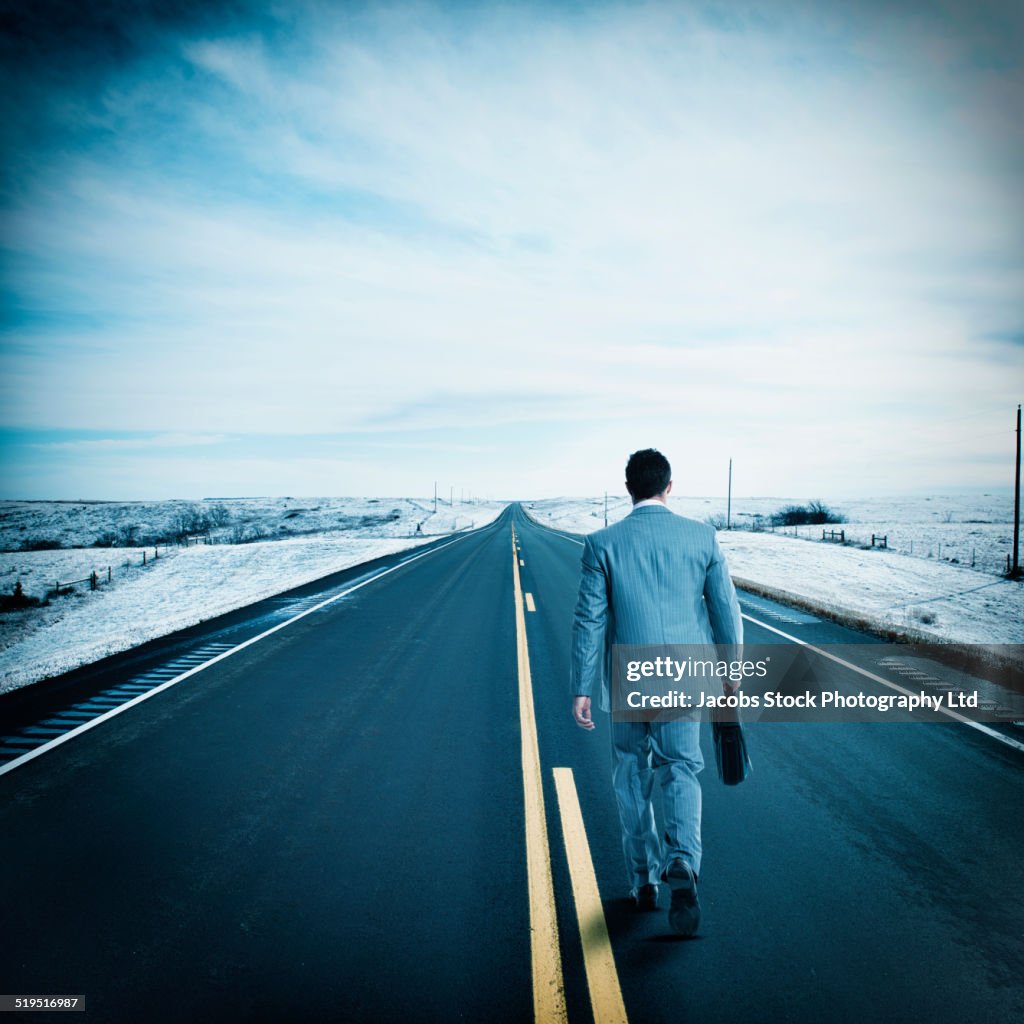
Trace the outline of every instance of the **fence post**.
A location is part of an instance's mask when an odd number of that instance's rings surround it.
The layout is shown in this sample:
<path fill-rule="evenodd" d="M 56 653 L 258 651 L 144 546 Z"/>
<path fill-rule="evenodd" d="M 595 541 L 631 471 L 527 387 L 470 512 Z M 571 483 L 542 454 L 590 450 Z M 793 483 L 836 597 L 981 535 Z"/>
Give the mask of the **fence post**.
<path fill-rule="evenodd" d="M 145 550 L 143 550 L 143 558 L 142 565 L 145 566 L 146 564 L 146 560 L 147 556 Z"/>
<path fill-rule="evenodd" d="M 112 579 L 112 570 L 110 566 L 108 566 L 108 583 L 110 583 Z"/>
<path fill-rule="evenodd" d="M 98 582 L 97 578 L 97 574 L 94 568 L 91 574 L 89 579 L 90 585 L 90 589 L 94 592 L 97 588 Z"/>
<path fill-rule="evenodd" d="M 840 541 L 845 544 L 845 530 L 841 530 L 840 533 Z"/>

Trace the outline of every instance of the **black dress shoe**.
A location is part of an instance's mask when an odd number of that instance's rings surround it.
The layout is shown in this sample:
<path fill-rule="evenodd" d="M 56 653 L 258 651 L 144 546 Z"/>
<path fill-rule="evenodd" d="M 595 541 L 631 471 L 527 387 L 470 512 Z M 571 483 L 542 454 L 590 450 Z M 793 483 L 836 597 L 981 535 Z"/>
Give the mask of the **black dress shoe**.
<path fill-rule="evenodd" d="M 658 886 L 654 884 L 644 884 L 638 890 L 635 897 L 636 906 L 639 911 L 647 912 L 656 911 L 658 908 Z"/>
<path fill-rule="evenodd" d="M 676 859 L 668 868 L 661 878 L 669 885 L 672 894 L 669 915 L 669 923 L 677 933 L 688 936 L 695 934 L 700 922 L 700 907 L 697 895 L 697 879 L 691 867 L 684 860 Z"/>

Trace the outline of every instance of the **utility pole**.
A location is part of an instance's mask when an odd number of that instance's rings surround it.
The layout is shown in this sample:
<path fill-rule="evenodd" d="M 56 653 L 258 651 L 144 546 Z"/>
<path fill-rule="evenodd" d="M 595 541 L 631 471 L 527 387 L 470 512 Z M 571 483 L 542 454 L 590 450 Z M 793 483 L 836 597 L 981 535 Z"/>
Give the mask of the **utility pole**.
<path fill-rule="evenodd" d="M 453 507 L 454 502 L 453 501 L 453 496 L 454 490 L 453 485 L 450 485 L 450 507 Z"/>
<path fill-rule="evenodd" d="M 727 511 L 727 530 L 731 530 L 731 495 L 732 473 L 732 458 L 730 457 L 729 461 L 728 484 Z"/>
<path fill-rule="evenodd" d="M 608 525 L 608 494 L 605 490 L 604 501 L 604 526 L 607 527 Z"/>
<path fill-rule="evenodd" d="M 437 511 L 437 483 L 435 480 L 434 485 L 434 515 Z"/>
<path fill-rule="evenodd" d="M 1015 477 L 1014 522 L 1014 544 L 1011 577 L 1016 578 L 1021 575 L 1019 563 L 1020 515 L 1021 448 L 1021 405 L 1018 404 L 1016 424 L 1016 454 Z"/>

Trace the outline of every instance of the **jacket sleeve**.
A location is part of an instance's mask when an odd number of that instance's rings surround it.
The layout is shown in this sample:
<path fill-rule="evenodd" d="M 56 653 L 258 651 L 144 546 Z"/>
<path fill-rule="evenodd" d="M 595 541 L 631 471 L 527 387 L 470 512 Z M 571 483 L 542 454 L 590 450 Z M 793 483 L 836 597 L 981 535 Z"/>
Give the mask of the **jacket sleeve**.
<path fill-rule="evenodd" d="M 573 695 L 593 695 L 600 692 L 605 660 L 605 638 L 608 622 L 609 607 L 606 575 L 596 555 L 591 538 L 587 537 L 584 542 L 581 564 L 581 577 L 572 630 L 571 689 Z"/>
<path fill-rule="evenodd" d="M 705 580 L 704 595 L 709 617 L 714 643 L 719 644 L 743 644 L 743 627 L 739 604 L 724 555 L 715 536 L 713 540 L 712 560 L 708 567 Z"/>

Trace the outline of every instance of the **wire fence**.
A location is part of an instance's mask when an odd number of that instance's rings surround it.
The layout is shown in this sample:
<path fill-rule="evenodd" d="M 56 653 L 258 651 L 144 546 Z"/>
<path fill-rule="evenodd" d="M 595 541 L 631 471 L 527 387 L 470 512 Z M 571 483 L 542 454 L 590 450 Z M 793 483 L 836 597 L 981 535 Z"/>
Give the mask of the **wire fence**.
<path fill-rule="evenodd" d="M 944 524 L 945 530 L 938 526 L 914 530 L 914 524 L 902 529 L 883 523 L 884 533 L 876 531 L 878 526 L 845 524 L 841 529 L 826 529 L 818 525 L 798 525 L 776 526 L 769 523 L 749 523 L 731 527 L 735 531 L 774 533 L 814 542 L 834 543 L 841 546 L 886 551 L 973 569 L 992 574 L 1005 575 L 1011 568 L 1011 558 L 1007 551 L 1012 526 L 1004 524 L 980 524 L 984 527 L 995 527 L 989 532 L 962 533 L 958 536 L 952 532 L 958 524 Z M 974 528 L 979 524 L 968 523 L 964 525 Z"/>
<path fill-rule="evenodd" d="M 113 582 L 113 567 L 109 565 L 102 569 L 98 570 L 94 568 L 88 576 L 82 579 L 63 581 L 56 579 L 54 588 L 47 593 L 46 597 L 59 596 L 68 593 L 76 586 L 88 583 L 91 591 L 96 591 L 100 586 L 109 584 Z M 160 559 L 159 547 L 154 545 L 152 557 L 146 548 L 141 550 L 141 560 L 133 562 L 130 558 L 126 558 L 123 563 L 123 569 L 140 568 L 154 563 Z"/>

